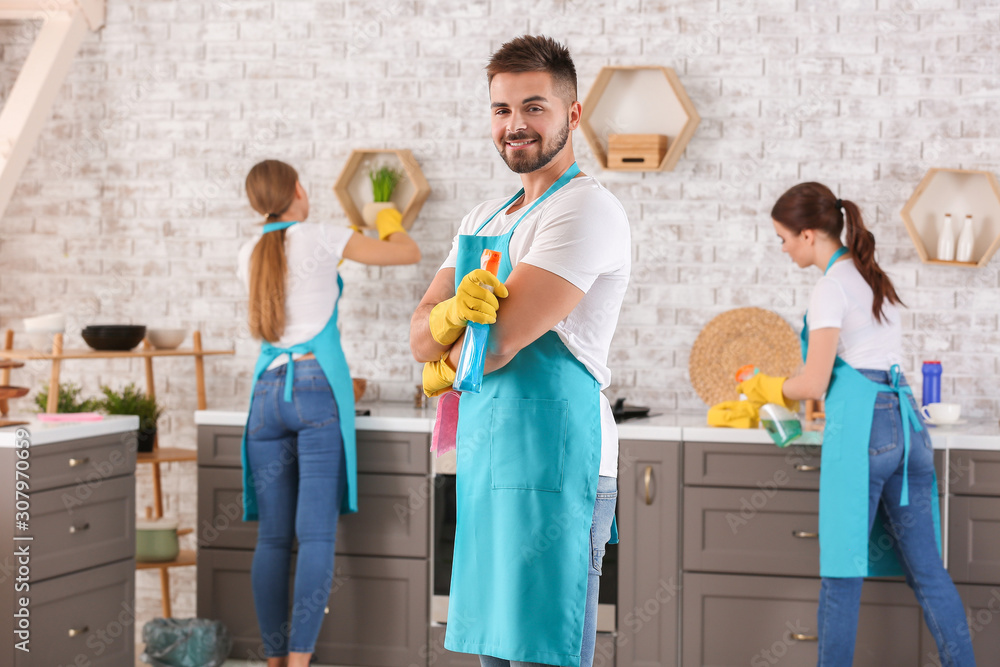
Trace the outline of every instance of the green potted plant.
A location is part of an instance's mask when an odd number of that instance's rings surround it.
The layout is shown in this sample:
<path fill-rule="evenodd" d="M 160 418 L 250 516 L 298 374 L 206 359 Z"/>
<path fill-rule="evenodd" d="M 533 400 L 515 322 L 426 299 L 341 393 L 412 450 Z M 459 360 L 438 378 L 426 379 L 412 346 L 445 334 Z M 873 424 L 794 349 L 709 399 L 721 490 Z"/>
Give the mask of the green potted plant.
<path fill-rule="evenodd" d="M 384 166 L 367 172 L 372 187 L 373 201 L 365 204 L 362 210 L 362 217 L 368 227 L 374 227 L 377 214 L 382 210 L 395 207 L 391 200 L 392 195 L 396 187 L 404 176 L 403 172 L 388 166 Z"/>
<path fill-rule="evenodd" d="M 74 383 L 68 382 L 58 384 L 58 396 L 57 413 L 64 413 L 95 412 L 102 408 L 100 399 L 81 399 L 82 388 Z M 48 404 L 49 386 L 47 382 L 34 398 L 40 412 L 46 412 Z"/>
<path fill-rule="evenodd" d="M 154 398 L 148 396 L 137 388 L 134 383 L 130 383 L 121 390 L 116 391 L 107 386 L 101 386 L 104 397 L 101 401 L 101 408 L 110 415 L 135 415 L 139 417 L 138 452 L 151 452 L 155 441 L 157 420 L 163 411 Z"/>

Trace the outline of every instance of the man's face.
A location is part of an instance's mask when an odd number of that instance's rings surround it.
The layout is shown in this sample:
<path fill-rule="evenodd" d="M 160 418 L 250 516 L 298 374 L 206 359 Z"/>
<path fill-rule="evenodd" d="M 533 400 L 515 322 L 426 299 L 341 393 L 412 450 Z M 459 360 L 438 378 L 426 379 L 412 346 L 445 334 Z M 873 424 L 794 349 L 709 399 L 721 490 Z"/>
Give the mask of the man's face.
<path fill-rule="evenodd" d="M 492 137 L 498 151 L 510 169 L 517 173 L 530 173 L 547 165 L 566 145 L 571 129 L 575 129 L 578 119 L 571 119 L 570 108 L 560 95 L 549 72 L 526 72 L 522 73 L 502 73 L 494 76 L 490 85 L 492 128 Z"/>

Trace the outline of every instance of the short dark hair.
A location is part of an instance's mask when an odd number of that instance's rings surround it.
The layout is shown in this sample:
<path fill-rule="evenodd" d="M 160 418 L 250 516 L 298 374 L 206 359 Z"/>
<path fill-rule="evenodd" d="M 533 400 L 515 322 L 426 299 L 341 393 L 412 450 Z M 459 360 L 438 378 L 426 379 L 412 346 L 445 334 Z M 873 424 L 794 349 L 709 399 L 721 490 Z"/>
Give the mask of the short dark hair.
<path fill-rule="evenodd" d="M 552 76 L 554 84 L 559 88 L 562 96 L 572 102 L 577 100 L 577 77 L 576 70 L 568 49 L 550 37 L 523 35 L 503 44 L 491 57 L 486 68 L 489 85 L 496 74 L 504 73 L 517 73 L 542 71 L 547 72 Z"/>

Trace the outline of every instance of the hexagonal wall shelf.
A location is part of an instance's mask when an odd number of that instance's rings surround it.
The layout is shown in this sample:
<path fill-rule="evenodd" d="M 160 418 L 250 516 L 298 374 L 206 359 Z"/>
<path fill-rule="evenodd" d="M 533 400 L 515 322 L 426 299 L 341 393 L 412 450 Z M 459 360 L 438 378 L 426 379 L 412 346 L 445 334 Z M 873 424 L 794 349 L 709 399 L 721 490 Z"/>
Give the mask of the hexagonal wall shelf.
<path fill-rule="evenodd" d="M 938 168 L 932 168 L 927 173 L 901 211 L 902 219 L 922 261 L 926 263 L 956 266 L 984 266 L 1000 247 L 1000 187 L 993 173 L 984 171 Z M 954 222 L 954 232 L 956 236 L 960 233 L 966 214 L 972 215 L 975 240 L 973 250 L 973 262 L 963 262 L 940 260 L 936 258 L 937 242 L 946 213 L 950 213 Z"/>
<path fill-rule="evenodd" d="M 700 117 L 673 69 L 659 66 L 607 66 L 600 71 L 584 102 L 580 127 L 592 149 L 605 169 L 637 171 L 660 171 L 673 169 L 700 122 Z M 641 135 L 667 135 L 667 149 L 658 166 L 643 163 L 624 166 L 609 166 L 608 157 L 608 134 Z"/>
<path fill-rule="evenodd" d="M 366 226 L 361 213 L 361 208 L 364 204 L 373 200 L 368 171 L 384 166 L 401 167 L 406 176 L 398 183 L 391 199 L 401 211 L 403 228 L 409 229 L 430 193 L 430 188 L 415 158 L 409 150 L 401 149 L 355 149 L 350 155 L 333 187 L 334 191 L 352 224 L 362 227 Z"/>

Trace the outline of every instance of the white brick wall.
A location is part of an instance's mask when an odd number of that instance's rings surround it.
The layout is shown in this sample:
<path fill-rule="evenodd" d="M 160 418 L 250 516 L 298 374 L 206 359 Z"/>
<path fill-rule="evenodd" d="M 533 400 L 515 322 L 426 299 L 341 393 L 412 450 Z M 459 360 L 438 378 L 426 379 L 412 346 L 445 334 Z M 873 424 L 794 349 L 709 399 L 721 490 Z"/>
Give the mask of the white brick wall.
<path fill-rule="evenodd" d="M 694 337 L 713 315 L 748 304 L 775 309 L 797 328 L 817 273 L 798 271 L 781 255 L 767 216 L 775 197 L 795 182 L 815 178 L 860 204 L 878 240 L 881 256 L 910 308 L 904 319 L 907 371 L 917 381 L 922 358 L 939 357 L 945 365 L 944 394 L 978 417 L 1000 415 L 1000 258 L 975 271 L 922 265 L 897 214 L 928 166 L 1000 170 L 1000 7 L 997 0 L 867 0 L 833 3 L 810 0 L 538 0 L 230 1 L 112 0 L 105 30 L 85 41 L 0 227 L 0 326 L 20 326 L 20 317 L 55 310 L 70 312 L 72 331 L 89 322 L 127 321 L 202 329 L 207 347 L 235 347 L 239 355 L 206 363 L 211 407 L 244 408 L 256 345 L 241 334 L 246 308 L 234 275 L 235 251 L 257 223 L 241 191 L 246 170 L 258 159 L 277 156 L 296 165 L 310 192 L 314 218 L 345 222 L 331 186 L 352 147 L 412 148 L 434 190 L 412 232 L 425 251 L 421 266 L 383 269 L 345 265 L 344 330 L 346 352 L 356 374 L 370 378 L 368 399 L 409 401 L 420 371 L 407 354 L 407 318 L 443 258 L 462 214 L 477 201 L 514 191 L 517 183 L 490 146 L 483 67 L 488 54 L 507 38 L 523 32 L 545 32 L 567 42 L 577 57 L 582 99 L 602 64 L 661 64 L 675 68 L 704 119 L 675 172 L 642 174 L 602 172 L 579 132 L 575 137 L 579 162 L 617 194 L 631 215 L 635 268 L 611 357 L 616 380 L 608 394 L 667 409 L 703 409 L 687 382 L 686 361 Z M 190 362 L 157 362 L 158 392 L 171 407 L 162 429 L 170 444 L 194 448 L 194 390 Z M 165 506 L 193 526 L 195 510 L 194 465 L 184 463 L 164 469 Z M 0 96 L 5 97 L 29 48 L 32 27 L 0 25 Z M 141 363 L 120 361 L 101 365 L 65 364 L 64 375 L 95 391 L 98 384 L 142 380 Z M 194 615 L 194 572 L 173 571 L 175 614 Z M 157 576 L 138 574 L 139 624 L 159 613 Z M 140 469 L 139 508 L 151 503 L 148 470 Z M 35 363 L 14 379 L 46 380 L 48 368 Z"/>

